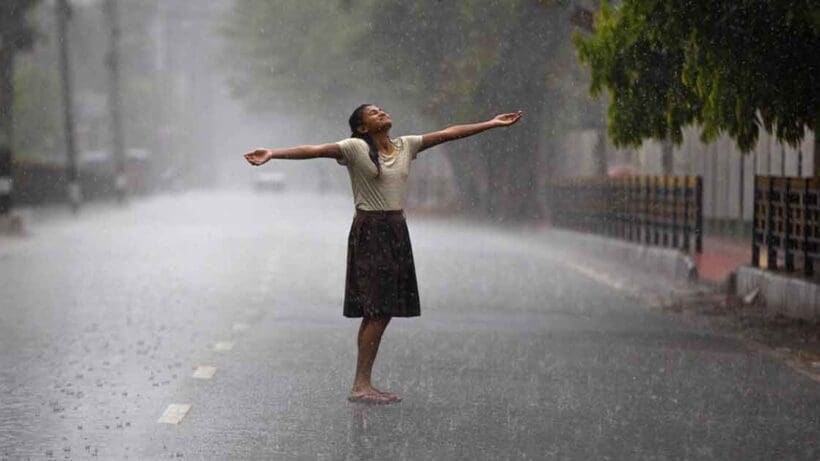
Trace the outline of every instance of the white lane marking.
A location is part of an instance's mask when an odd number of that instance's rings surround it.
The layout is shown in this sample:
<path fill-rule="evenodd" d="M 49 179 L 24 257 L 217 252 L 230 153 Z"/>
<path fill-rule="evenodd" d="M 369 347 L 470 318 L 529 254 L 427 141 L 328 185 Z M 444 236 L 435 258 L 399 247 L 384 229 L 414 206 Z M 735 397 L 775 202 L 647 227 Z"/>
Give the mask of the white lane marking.
<path fill-rule="evenodd" d="M 564 264 L 574 270 L 586 276 L 620 291 L 634 292 L 635 290 L 628 286 L 622 281 L 604 272 L 598 271 L 587 266 L 585 266 L 569 261 L 563 261 Z"/>
<path fill-rule="evenodd" d="M 231 341 L 220 341 L 216 343 L 215 343 L 213 347 L 214 351 L 229 351 L 233 349 L 234 343 Z"/>
<path fill-rule="evenodd" d="M 638 286 L 599 270 L 570 261 L 560 261 L 560 263 L 579 273 L 600 283 L 610 287 L 648 306 L 657 307 L 661 306 L 665 303 L 663 297 L 655 293 L 646 293 Z"/>
<path fill-rule="evenodd" d="M 239 322 L 235 322 L 232 326 L 232 331 L 235 332 L 242 332 L 247 330 L 251 327 L 248 324 Z"/>
<path fill-rule="evenodd" d="M 170 404 L 165 410 L 162 415 L 158 420 L 157 423 L 172 424 L 179 424 L 183 418 L 184 418 L 191 407 L 191 404 Z"/>
<path fill-rule="evenodd" d="M 192 374 L 192 378 L 206 380 L 210 380 L 214 375 L 217 369 L 215 366 L 198 366 Z"/>

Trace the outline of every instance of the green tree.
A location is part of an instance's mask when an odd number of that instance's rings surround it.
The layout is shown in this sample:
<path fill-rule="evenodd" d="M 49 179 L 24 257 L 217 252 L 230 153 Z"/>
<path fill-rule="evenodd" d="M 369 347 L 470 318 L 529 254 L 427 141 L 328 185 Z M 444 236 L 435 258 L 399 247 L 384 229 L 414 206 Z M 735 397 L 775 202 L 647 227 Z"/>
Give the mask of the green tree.
<path fill-rule="evenodd" d="M 820 6 L 813 0 L 749 0 L 725 1 L 693 0 L 682 2 L 655 0 L 626 0 L 617 7 L 604 3 L 596 16 L 594 33 L 586 38 L 576 33 L 574 40 L 580 61 L 591 67 L 591 94 L 596 95 L 605 89 L 609 94 L 608 121 L 610 137 L 616 145 L 637 147 L 647 138 L 668 139 L 680 144 L 684 127 L 693 123 L 702 127 L 702 138 L 706 143 L 724 132 L 734 139 L 742 152 L 747 152 L 755 146 L 761 126 L 780 140 L 794 146 L 802 140 L 807 128 L 816 131 L 820 105 L 817 51 L 820 47 Z M 815 175 L 820 175 L 820 162 L 815 141 Z"/>
<path fill-rule="evenodd" d="M 35 36 L 34 30 L 28 19 L 27 14 L 38 0 L 6 0 L 0 12 L 0 214 L 6 214 L 10 211 L 12 204 L 12 185 L 13 135 L 14 59 L 19 52 L 30 49 L 33 44 Z"/>

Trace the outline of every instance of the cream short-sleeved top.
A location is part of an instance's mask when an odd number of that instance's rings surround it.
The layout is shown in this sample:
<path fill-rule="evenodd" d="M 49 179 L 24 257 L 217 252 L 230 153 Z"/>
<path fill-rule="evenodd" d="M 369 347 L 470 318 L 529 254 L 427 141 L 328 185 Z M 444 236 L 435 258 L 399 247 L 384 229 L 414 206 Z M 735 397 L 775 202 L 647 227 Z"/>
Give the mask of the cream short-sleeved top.
<path fill-rule="evenodd" d="M 364 140 L 356 138 L 348 138 L 335 143 L 340 147 L 341 157 L 337 159 L 338 163 L 347 167 L 350 176 L 355 208 L 363 210 L 401 210 L 405 206 L 407 194 L 407 180 L 409 176 L 411 162 L 416 158 L 418 152 L 421 147 L 422 138 L 419 134 L 391 139 L 395 152 L 392 156 L 387 157 L 379 154 L 379 160 L 381 167 L 381 174 L 377 177 L 377 168 L 370 158 L 368 145 Z"/>

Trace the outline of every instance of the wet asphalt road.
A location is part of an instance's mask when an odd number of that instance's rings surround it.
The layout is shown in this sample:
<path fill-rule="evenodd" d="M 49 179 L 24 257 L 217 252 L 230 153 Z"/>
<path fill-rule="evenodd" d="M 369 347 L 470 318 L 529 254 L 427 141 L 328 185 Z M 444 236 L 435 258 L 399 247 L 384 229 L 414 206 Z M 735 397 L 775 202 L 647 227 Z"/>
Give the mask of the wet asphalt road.
<path fill-rule="evenodd" d="M 346 239 L 352 215 L 351 198 L 302 194 L 201 193 L 136 200 L 126 208 L 90 207 L 77 220 L 59 216 L 35 221 L 30 237 L 0 239 L 0 459 L 526 459 L 819 459 L 820 385 L 775 360 L 708 329 L 686 326 L 623 295 L 611 286 L 584 275 L 562 261 L 564 249 L 551 246 L 546 236 L 408 215 L 422 300 L 422 318 L 394 320 L 387 330 L 374 371 L 376 385 L 402 394 L 402 403 L 377 407 L 349 404 L 345 399 L 352 382 L 357 321 L 341 317 Z M 168 404 L 191 404 L 191 409 L 177 426 L 157 422 Z M 212 379 L 192 378 L 195 367 L 216 366 Z"/>

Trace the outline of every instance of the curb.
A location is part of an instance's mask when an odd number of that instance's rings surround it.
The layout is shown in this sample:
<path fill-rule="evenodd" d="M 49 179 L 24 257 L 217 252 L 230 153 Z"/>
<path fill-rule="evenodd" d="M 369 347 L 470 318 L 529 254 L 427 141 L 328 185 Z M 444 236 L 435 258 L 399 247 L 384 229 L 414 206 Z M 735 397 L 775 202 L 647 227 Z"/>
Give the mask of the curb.
<path fill-rule="evenodd" d="M 558 242 L 562 242 L 576 246 L 611 259 L 643 267 L 648 270 L 657 271 L 670 278 L 680 281 L 691 283 L 699 281 L 696 263 L 693 257 L 677 249 L 647 246 L 613 238 L 552 228 L 550 232 Z"/>
<path fill-rule="evenodd" d="M 749 266 L 742 266 L 733 273 L 734 285 L 732 292 L 739 297 L 750 296 L 759 298 L 768 312 L 785 316 L 790 318 L 808 320 L 820 320 L 820 284 L 794 277 L 790 277 L 780 273 L 772 272 Z"/>

